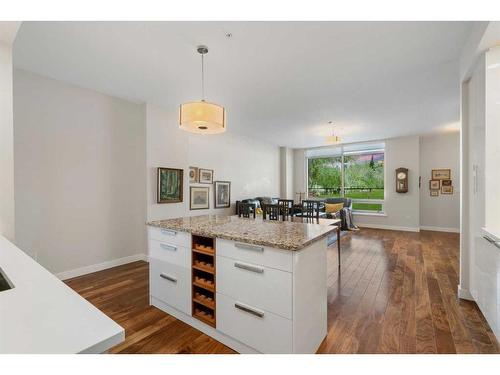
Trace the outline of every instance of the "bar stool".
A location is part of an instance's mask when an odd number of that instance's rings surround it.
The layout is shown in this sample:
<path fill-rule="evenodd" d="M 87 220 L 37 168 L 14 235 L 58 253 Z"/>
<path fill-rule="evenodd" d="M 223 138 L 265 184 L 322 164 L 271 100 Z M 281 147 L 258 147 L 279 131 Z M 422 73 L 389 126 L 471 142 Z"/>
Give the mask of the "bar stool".
<path fill-rule="evenodd" d="M 277 204 L 267 204 L 263 206 L 263 220 L 279 220 L 280 212 L 280 206 Z"/>
<path fill-rule="evenodd" d="M 244 203 L 240 202 L 238 208 L 238 217 L 250 218 L 250 216 L 252 213 L 255 220 L 256 216 L 256 205 L 252 203 Z"/>
<path fill-rule="evenodd" d="M 319 225 L 319 208 L 320 202 L 316 200 L 303 200 L 302 202 L 303 208 L 302 213 L 302 217 L 306 219 L 306 222 L 310 222 L 313 223 L 315 219 L 316 221 Z"/>
<path fill-rule="evenodd" d="M 294 213 L 293 211 L 293 207 L 294 201 L 289 199 L 278 199 L 278 205 L 279 205 L 282 216 L 282 220 L 284 221 L 289 219 L 289 217 L 293 217 Z"/>

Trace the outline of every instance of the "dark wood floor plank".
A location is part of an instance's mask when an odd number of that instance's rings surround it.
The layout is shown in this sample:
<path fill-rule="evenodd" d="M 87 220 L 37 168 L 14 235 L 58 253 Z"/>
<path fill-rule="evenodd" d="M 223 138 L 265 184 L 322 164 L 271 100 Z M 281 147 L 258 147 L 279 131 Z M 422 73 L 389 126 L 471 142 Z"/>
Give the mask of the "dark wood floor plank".
<path fill-rule="evenodd" d="M 402 300 L 403 304 L 402 308 L 400 332 L 400 353 L 416 353 L 416 327 L 415 306 L 416 302 L 415 287 L 415 269 L 416 265 L 415 254 L 415 243 L 412 241 L 409 245 L 406 258 L 406 267 L 404 272 L 403 289 L 403 295 Z"/>
<path fill-rule="evenodd" d="M 407 246 L 402 239 L 398 239 L 394 244 L 394 248 L 398 254 L 397 262 L 396 262 L 392 276 L 388 303 L 383 322 L 382 331 L 378 347 L 378 353 L 399 353 L 400 343 L 400 331 L 403 302 L 403 286 L 405 267 L 407 248 Z"/>
<path fill-rule="evenodd" d="M 459 300 L 456 295 L 458 281 L 459 259 L 459 238 L 458 234 L 423 231 L 415 233 L 363 228 L 342 237 L 342 267 L 339 273 L 336 244 L 327 248 L 328 328 L 327 335 L 317 353 L 500 353 L 498 342 L 483 316 L 474 302 Z M 149 305 L 149 271 L 147 262 L 136 262 L 65 281 L 68 285 L 125 328 L 127 340 L 112 349 L 110 353 L 139 353 L 228 354 L 234 351 L 197 330 L 154 307 Z"/>
<path fill-rule="evenodd" d="M 437 352 L 440 353 L 456 353 L 456 349 L 454 343 L 445 309 L 444 308 L 439 285 L 436 279 L 428 276 L 427 282 L 429 293 L 435 337 Z"/>
<path fill-rule="evenodd" d="M 416 319 L 416 353 L 421 354 L 427 353 L 428 354 L 437 353 L 432 318 L 432 314 L 427 284 L 427 280 L 421 244 L 419 244 L 419 249 L 416 254 L 415 273 L 416 305 L 415 317 Z"/>

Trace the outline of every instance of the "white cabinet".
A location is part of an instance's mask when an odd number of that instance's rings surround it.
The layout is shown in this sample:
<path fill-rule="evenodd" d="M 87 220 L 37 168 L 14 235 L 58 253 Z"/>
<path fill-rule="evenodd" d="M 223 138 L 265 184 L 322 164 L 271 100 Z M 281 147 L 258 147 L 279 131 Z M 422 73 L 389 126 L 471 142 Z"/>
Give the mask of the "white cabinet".
<path fill-rule="evenodd" d="M 498 210 L 500 199 L 498 192 L 500 187 L 500 155 L 498 144 L 500 133 L 500 108 L 498 104 L 500 99 L 500 48 L 496 47 L 489 50 L 479 59 L 469 82 L 466 86 L 466 120 L 465 144 L 468 163 L 464 165 L 470 173 L 468 184 L 468 196 L 464 204 L 465 209 L 462 218 L 466 224 L 462 239 L 468 239 L 461 244 L 461 282 L 470 288 L 470 293 L 482 312 L 496 336 L 500 338 L 500 249 L 485 239 L 484 236 L 496 240 L 500 240 L 500 214 Z"/>
<path fill-rule="evenodd" d="M 486 93 L 485 118 L 485 197 L 487 204 L 485 207 L 485 227 L 497 237 L 500 237 L 500 213 L 498 209 L 500 206 L 500 150 L 499 146 L 500 134 L 500 46 L 490 49 L 486 54 L 486 66 L 485 89 Z"/>
<path fill-rule="evenodd" d="M 251 263 L 265 265 L 269 267 L 279 269 L 285 271 L 292 272 L 293 251 L 272 248 L 264 246 L 256 245 L 221 239 L 217 239 L 217 255 L 232 258 Z"/>
<path fill-rule="evenodd" d="M 217 293 L 217 328 L 225 334 L 263 353 L 293 353 L 292 321 L 262 309 L 224 295 Z"/>
<path fill-rule="evenodd" d="M 488 241 L 483 237 L 475 237 L 475 245 L 476 253 L 475 255 L 473 291 L 475 300 L 493 331 L 498 335 L 500 332 L 500 322 L 499 318 L 500 308 L 499 304 L 500 302 L 500 249 Z"/>
<path fill-rule="evenodd" d="M 185 232 L 181 232 L 153 227 L 148 227 L 148 251 L 150 266 L 150 293 L 151 297 L 155 298 L 176 309 L 186 314 L 191 314 L 191 235 Z"/>
<path fill-rule="evenodd" d="M 267 353 L 314 353 L 326 335 L 327 331 L 326 240 L 316 242 L 300 251 L 290 251 L 264 247 L 257 249 L 240 247 L 238 242 L 217 239 L 217 329 L 260 352 Z"/>
<path fill-rule="evenodd" d="M 191 249 L 189 248 L 174 244 L 165 242 L 164 241 L 150 240 L 149 243 L 149 257 L 162 260 L 183 267 L 190 268 L 191 256 Z"/>
<path fill-rule="evenodd" d="M 217 282 L 217 290 L 218 292 L 237 299 L 242 302 L 247 303 L 272 312 L 288 319 L 292 319 L 292 273 L 271 268 L 261 265 L 221 256 L 216 256 Z M 292 258 L 292 253 L 288 255 Z"/>
<path fill-rule="evenodd" d="M 154 227 L 148 226 L 148 236 L 151 241 L 151 239 L 170 244 L 184 247 L 191 248 L 191 237 L 190 233 Z"/>
<path fill-rule="evenodd" d="M 189 269 L 153 258 L 150 261 L 150 295 L 187 314 L 191 314 L 191 273 Z"/>
<path fill-rule="evenodd" d="M 215 255 L 216 288 L 215 293 L 215 328 L 204 323 L 191 315 L 192 292 L 191 265 L 192 256 L 191 235 L 183 232 L 165 231 L 149 227 L 150 295 L 152 304 L 242 353 L 314 353 L 327 333 L 326 244 L 326 240 L 318 241 L 299 251 L 294 251 L 279 249 L 216 238 Z"/>

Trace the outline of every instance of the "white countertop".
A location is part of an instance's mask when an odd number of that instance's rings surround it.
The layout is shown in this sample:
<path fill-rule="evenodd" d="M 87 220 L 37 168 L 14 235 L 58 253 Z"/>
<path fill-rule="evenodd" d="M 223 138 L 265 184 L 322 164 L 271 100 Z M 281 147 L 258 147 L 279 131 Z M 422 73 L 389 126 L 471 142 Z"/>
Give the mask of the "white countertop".
<path fill-rule="evenodd" d="M 493 232 L 495 231 L 488 229 L 490 228 L 482 227 L 483 235 L 485 235 L 491 239 L 496 242 L 500 242 L 500 234 L 498 233 Z"/>
<path fill-rule="evenodd" d="M 15 288 L 0 292 L 0 354 L 5 353 L 102 353 L 125 339 L 124 329 L 71 289 L 5 238 L 0 235 L 0 267 Z"/>

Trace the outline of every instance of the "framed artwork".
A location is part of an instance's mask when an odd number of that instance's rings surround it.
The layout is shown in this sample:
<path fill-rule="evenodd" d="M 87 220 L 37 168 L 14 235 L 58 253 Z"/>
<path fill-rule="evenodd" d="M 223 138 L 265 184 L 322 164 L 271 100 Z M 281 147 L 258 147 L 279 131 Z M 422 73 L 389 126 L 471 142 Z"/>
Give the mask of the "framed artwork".
<path fill-rule="evenodd" d="M 160 167 L 157 170 L 157 203 L 178 203 L 183 201 L 183 169 L 164 168 Z"/>
<path fill-rule="evenodd" d="M 453 194 L 453 186 L 442 186 L 441 189 L 441 193 L 444 194 Z"/>
<path fill-rule="evenodd" d="M 434 197 L 439 196 L 439 190 L 430 190 L 430 196 Z"/>
<path fill-rule="evenodd" d="M 190 187 L 190 210 L 194 210 L 207 209 L 209 208 L 209 187 Z"/>
<path fill-rule="evenodd" d="M 450 180 L 451 178 L 451 169 L 433 169 L 431 175 L 432 180 Z"/>
<path fill-rule="evenodd" d="M 440 182 L 442 181 L 433 179 L 429 181 L 429 189 L 432 190 L 439 190 L 440 188 Z"/>
<path fill-rule="evenodd" d="M 452 180 L 448 180 L 450 179 L 446 180 L 442 180 L 442 186 L 452 186 Z"/>
<path fill-rule="evenodd" d="M 189 167 L 189 182 L 192 183 L 197 183 L 198 181 L 199 172 L 197 167 Z"/>
<path fill-rule="evenodd" d="M 216 181 L 214 182 L 215 186 L 214 192 L 215 196 L 215 200 L 214 207 L 217 208 L 226 208 L 230 207 L 230 189 L 231 183 L 228 181 Z"/>
<path fill-rule="evenodd" d="M 199 168 L 199 183 L 210 184 L 214 183 L 213 182 L 213 170 Z"/>

